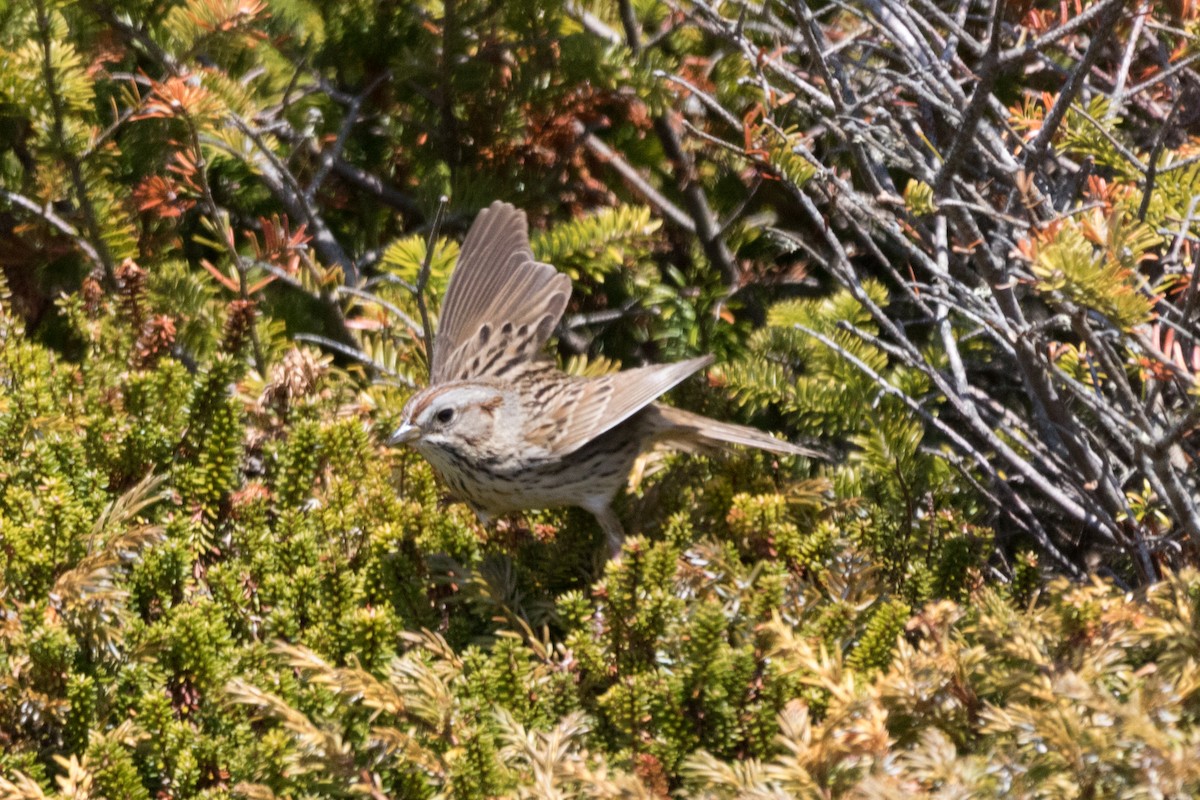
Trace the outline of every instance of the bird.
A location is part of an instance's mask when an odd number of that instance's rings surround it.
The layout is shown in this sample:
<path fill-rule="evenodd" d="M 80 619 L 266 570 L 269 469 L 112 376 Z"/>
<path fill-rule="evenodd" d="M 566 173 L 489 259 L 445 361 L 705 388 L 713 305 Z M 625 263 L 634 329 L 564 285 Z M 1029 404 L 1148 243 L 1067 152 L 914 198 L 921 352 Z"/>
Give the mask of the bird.
<path fill-rule="evenodd" d="M 549 264 L 538 262 L 530 248 L 526 214 L 508 203 L 496 201 L 478 214 L 464 241 L 445 294 L 431 351 L 429 386 L 413 394 L 402 409 L 402 421 L 388 439 L 389 446 L 408 445 L 424 457 L 455 498 L 468 504 L 483 525 L 519 511 L 574 506 L 590 512 L 603 530 L 611 556 L 620 554 L 625 531 L 612 505 L 640 454 L 657 446 L 698 453 L 735 444 L 792 456 L 818 456 L 818 452 L 746 426 L 723 422 L 657 402 L 661 395 L 714 362 L 711 354 L 673 363 L 636 367 L 596 377 L 574 376 L 560 370 L 545 348 L 566 309 L 572 290 L 570 278 Z"/>

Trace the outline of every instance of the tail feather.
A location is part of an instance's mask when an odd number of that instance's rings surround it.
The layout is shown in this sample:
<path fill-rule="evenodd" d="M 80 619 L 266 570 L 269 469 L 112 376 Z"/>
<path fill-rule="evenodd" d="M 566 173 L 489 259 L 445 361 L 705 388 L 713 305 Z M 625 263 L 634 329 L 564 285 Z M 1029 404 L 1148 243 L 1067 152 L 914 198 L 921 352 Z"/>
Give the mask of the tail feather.
<path fill-rule="evenodd" d="M 731 445 L 745 446 L 781 454 L 821 458 L 826 456 L 820 451 L 791 443 L 774 437 L 762 431 L 742 425 L 722 422 L 676 408 L 655 403 L 651 408 L 656 415 L 656 422 L 659 428 L 658 440 L 671 447 L 687 451 L 703 451 L 707 449 L 721 449 Z"/>

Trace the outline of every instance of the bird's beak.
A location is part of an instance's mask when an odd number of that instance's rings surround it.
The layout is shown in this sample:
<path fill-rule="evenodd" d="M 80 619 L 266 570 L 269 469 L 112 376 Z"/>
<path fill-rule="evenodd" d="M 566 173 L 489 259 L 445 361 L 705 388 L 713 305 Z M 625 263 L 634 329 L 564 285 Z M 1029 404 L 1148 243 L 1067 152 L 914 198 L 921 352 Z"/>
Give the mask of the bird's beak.
<path fill-rule="evenodd" d="M 394 446 L 408 443 L 418 438 L 421 432 L 419 427 L 410 423 L 406 422 L 397 428 L 393 433 L 386 443 L 390 446 Z"/>

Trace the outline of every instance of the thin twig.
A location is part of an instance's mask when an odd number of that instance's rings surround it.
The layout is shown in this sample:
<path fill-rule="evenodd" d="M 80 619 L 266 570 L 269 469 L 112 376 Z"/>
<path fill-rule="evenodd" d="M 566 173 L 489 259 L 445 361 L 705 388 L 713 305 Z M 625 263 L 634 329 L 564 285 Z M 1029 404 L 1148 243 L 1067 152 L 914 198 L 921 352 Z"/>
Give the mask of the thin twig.
<path fill-rule="evenodd" d="M 999 67 L 1006 69 L 1016 64 L 1039 56 L 1047 52 L 1051 45 L 1075 33 L 1093 21 L 1096 17 L 1110 13 L 1114 8 L 1121 9 L 1128 0 L 1108 0 L 1088 7 L 1063 24 L 1033 40 L 1006 50 L 999 56 Z M 1107 35 L 1114 26 L 1115 21 L 1106 15 L 1096 27 Z"/>
<path fill-rule="evenodd" d="M 932 183 L 935 199 L 943 196 L 975 139 L 974 132 L 983 114 L 999 73 L 997 68 L 1000 38 L 1002 34 L 1003 11 L 1006 6 L 1001 0 L 993 0 L 992 23 L 988 45 L 980 70 L 980 76 L 970 101 L 963 115 L 963 119 L 956 132 L 951 148 Z"/>
<path fill-rule="evenodd" d="M 999 477 L 987 457 L 973 446 L 951 426 L 938 416 L 933 414 L 902 390 L 894 386 L 865 362 L 825 335 L 800 325 L 796 325 L 797 330 L 805 333 L 832 350 L 864 374 L 885 393 L 898 399 L 927 424 L 955 443 L 959 452 L 970 454 L 977 467 L 992 476 Z M 1074 574 L 1079 574 L 1073 562 L 1060 551 L 1038 524 L 1033 530 L 1043 548 L 1065 569 Z M 1087 511 L 1072 502 L 1069 507 L 1083 520 L 1088 516 Z M 1031 477 L 1040 478 L 1039 474 L 1030 467 L 1026 474 Z M 996 480 L 995 484 L 1002 488 L 1008 485 L 1003 480 Z M 1052 492 L 1057 494 L 1057 488 L 1046 486 Z"/>
<path fill-rule="evenodd" d="M 1036 172 L 1048 150 L 1051 140 L 1057 132 L 1069 109 L 1082 89 L 1091 69 L 1111 35 L 1124 8 L 1126 0 L 1108 0 L 1090 8 L 1079 17 L 1088 16 L 1096 9 L 1100 9 L 1097 30 L 1083 56 L 1069 75 L 1066 83 L 1048 112 L 1037 134 L 1026 150 L 1023 168 L 1030 173 Z M 1002 54 L 1000 60 L 1003 65 L 1006 61 Z"/>
<path fill-rule="evenodd" d="M 1120 64 L 1117 70 L 1112 94 L 1113 98 L 1122 97 L 1133 59 L 1138 47 L 1146 17 L 1149 11 L 1148 3 L 1143 3 L 1134 14 L 1132 29 Z M 1106 116 L 1110 120 L 1115 118 L 1120 112 L 1122 105 L 1115 101 L 1110 106 Z"/>
<path fill-rule="evenodd" d="M 285 207 L 291 217 L 303 221 L 312 233 L 314 248 L 325 263 L 335 265 L 341 268 L 348 284 L 357 285 L 359 274 L 356 264 L 345 251 L 314 206 L 305 199 L 303 190 L 290 170 L 279 159 L 267 143 L 260 131 L 236 114 L 230 113 L 229 118 L 238 129 L 251 139 L 262 158 L 253 165 L 270 191 Z M 230 149 L 227 144 L 216 139 L 208 139 L 208 143 L 222 148 L 240 160 L 245 159 L 245 154 Z"/>
<path fill-rule="evenodd" d="M 421 332 L 425 347 L 426 356 L 430 369 L 432 379 L 433 337 L 431 320 L 426 299 L 426 289 L 430 277 L 434 252 L 437 246 L 440 229 L 449 200 L 444 194 L 439 200 L 426 242 L 426 252 L 414 289 L 414 293 L 421 319 Z"/>
<path fill-rule="evenodd" d="M 581 123 L 575 122 L 576 135 L 581 138 L 586 149 L 617 172 L 627 182 L 653 207 L 663 216 L 670 220 L 673 224 L 690 233 L 695 233 L 695 225 L 691 218 L 660 192 L 620 155 L 592 133 L 588 132 Z"/>
<path fill-rule="evenodd" d="M 1175 92 L 1175 97 L 1167 117 L 1159 129 L 1147 158 L 1149 166 L 1144 170 L 1145 174 L 1142 199 L 1137 213 L 1138 219 L 1144 221 L 1153 195 L 1157 176 L 1158 161 L 1168 133 L 1174 130 L 1173 123 L 1176 116 L 1184 101 L 1190 94 L 1187 89 Z"/>
<path fill-rule="evenodd" d="M 383 83 L 391 79 L 391 71 L 386 71 L 370 82 L 366 88 L 354 97 L 345 112 L 345 116 L 334 143 L 330 148 L 321 152 L 319 166 L 308 186 L 303 193 L 304 198 L 308 203 L 312 202 L 316 194 L 333 168 L 336 162 L 340 160 L 350 133 L 357 122 L 363 102 Z"/>
<path fill-rule="evenodd" d="M 855 135 L 860 122 L 850 111 L 850 106 L 856 103 L 853 91 L 839 65 L 826 59 L 824 36 L 806 0 L 796 0 L 793 4 L 793 11 L 800 17 L 801 23 L 798 27 L 808 47 L 812 59 L 828 90 L 830 99 L 838 116 L 844 119 L 848 127 L 844 132 L 840 126 L 833 129 L 845 142 L 850 150 L 860 179 L 870 193 L 878 195 L 884 193 L 884 182 L 891 186 L 891 181 L 882 166 L 869 157 L 860 137 Z"/>
<path fill-rule="evenodd" d="M 84 176 L 81 163 L 68 144 L 65 132 L 66 107 L 60 89 L 53 48 L 59 45 L 52 40 L 49 15 L 44 0 L 37 0 L 35 7 L 40 49 L 42 56 L 42 76 L 52 111 L 52 129 L 54 140 L 60 156 L 65 162 L 77 203 L 81 211 L 91 245 L 99 260 L 104 278 L 111 284 L 115 279 L 115 264 L 107 243 L 103 236 L 99 219 Z"/>
<path fill-rule="evenodd" d="M 416 384 L 411 380 L 372 358 L 361 350 L 355 348 L 333 339 L 315 334 L 303 333 L 296 333 L 294 339 L 320 345 L 340 353 L 369 366 L 400 384 L 409 388 L 415 388 Z"/>
<path fill-rule="evenodd" d="M 238 277 L 238 296 L 243 301 L 250 301 L 248 273 L 250 264 L 237 250 L 228 213 L 217 205 L 208 176 L 208 164 L 202 149 L 199 130 L 193 118 L 186 114 L 182 117 L 189 133 L 189 146 L 192 151 L 191 156 L 196 166 L 196 174 L 201 190 L 202 201 L 214 233 L 235 267 Z M 248 331 L 255 367 L 261 375 L 267 375 L 267 366 L 256 324 L 252 320 Z"/>
<path fill-rule="evenodd" d="M 33 200 L 0 186 L 0 197 L 15 205 L 35 214 L 60 232 L 72 240 L 97 269 L 104 270 L 105 265 L 96 249 L 87 238 L 80 233 L 75 227 L 58 215 L 47 205 L 41 205 Z"/>
<path fill-rule="evenodd" d="M 336 288 L 338 294 L 347 295 L 360 298 L 380 306 L 397 319 L 411 332 L 414 337 L 421 339 L 425 338 L 425 327 L 415 321 L 405 312 L 397 306 L 381 298 L 372 292 L 349 286 L 340 286 Z"/>

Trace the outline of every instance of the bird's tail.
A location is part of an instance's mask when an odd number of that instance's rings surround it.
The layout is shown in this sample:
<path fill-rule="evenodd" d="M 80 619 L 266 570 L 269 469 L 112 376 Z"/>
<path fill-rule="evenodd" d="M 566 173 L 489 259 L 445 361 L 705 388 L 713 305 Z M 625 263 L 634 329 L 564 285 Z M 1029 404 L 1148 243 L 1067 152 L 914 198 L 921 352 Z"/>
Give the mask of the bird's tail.
<path fill-rule="evenodd" d="M 651 408 L 656 416 L 656 426 L 659 430 L 658 441 L 670 447 L 687 451 L 705 451 L 725 449 L 730 445 L 746 446 L 780 454 L 824 458 L 828 456 L 817 450 L 778 439 L 762 431 L 741 425 L 716 421 L 710 418 L 665 405 L 655 404 Z"/>

